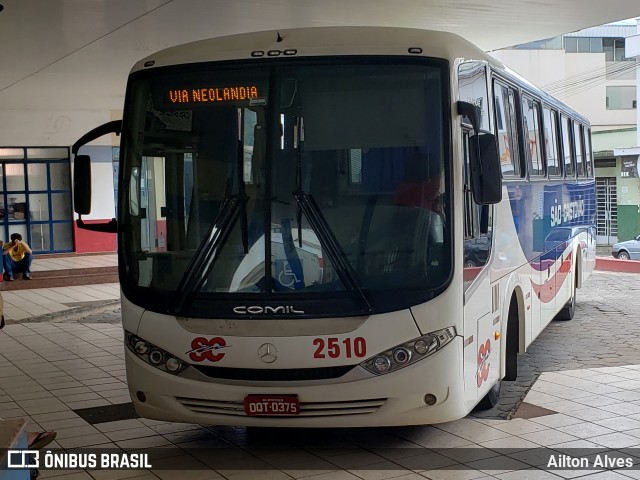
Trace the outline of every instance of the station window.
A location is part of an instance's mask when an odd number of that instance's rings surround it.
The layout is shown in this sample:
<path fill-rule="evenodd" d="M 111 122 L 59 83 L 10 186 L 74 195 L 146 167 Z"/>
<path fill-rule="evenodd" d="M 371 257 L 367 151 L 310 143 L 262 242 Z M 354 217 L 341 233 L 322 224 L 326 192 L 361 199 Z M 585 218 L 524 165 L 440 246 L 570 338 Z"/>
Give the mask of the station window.
<path fill-rule="evenodd" d="M 605 54 L 605 60 L 611 62 L 615 61 L 619 61 L 634 60 L 633 58 L 625 58 L 625 38 L 603 38 L 602 42 L 603 46 L 603 50 Z"/>
<path fill-rule="evenodd" d="M 636 86 L 606 86 L 606 108 L 609 110 L 621 110 L 636 109 Z"/>
<path fill-rule="evenodd" d="M 67 147 L 53 148 L 0 148 L 0 240 L 6 242 L 12 233 L 19 233 L 36 253 L 66 252 L 73 251 L 73 234 L 69 151 Z"/>
<path fill-rule="evenodd" d="M 564 48 L 567 53 L 602 53 L 606 48 L 610 48 L 611 54 L 611 60 L 613 60 L 614 40 L 615 39 L 599 37 L 564 37 Z M 624 50 L 624 43 L 622 43 L 623 48 Z"/>
<path fill-rule="evenodd" d="M 565 37 L 564 40 L 565 51 L 568 53 L 574 53 L 578 52 L 578 41 L 577 37 Z"/>
<path fill-rule="evenodd" d="M 566 53 L 598 53 L 603 51 L 602 38 L 600 37 L 564 37 L 564 45 Z"/>

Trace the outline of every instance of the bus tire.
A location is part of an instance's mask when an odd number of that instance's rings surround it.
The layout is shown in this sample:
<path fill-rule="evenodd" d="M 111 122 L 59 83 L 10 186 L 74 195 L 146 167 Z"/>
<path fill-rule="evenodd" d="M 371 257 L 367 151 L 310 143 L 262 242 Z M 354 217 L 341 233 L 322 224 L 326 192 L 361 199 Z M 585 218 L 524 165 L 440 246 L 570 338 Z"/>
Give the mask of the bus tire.
<path fill-rule="evenodd" d="M 557 315 L 556 320 L 564 321 L 568 321 L 573 319 L 575 312 L 576 303 L 577 281 L 577 272 L 573 282 L 572 288 L 572 292 L 570 300 L 566 303 Z"/>
<path fill-rule="evenodd" d="M 498 381 L 487 393 L 480 401 L 476 406 L 476 410 L 488 410 L 494 407 L 498 404 L 500 398 L 501 388 L 501 381 Z"/>
<path fill-rule="evenodd" d="M 505 360 L 505 373 L 504 380 L 513 381 L 517 379 L 517 370 L 519 343 L 519 328 L 518 305 L 516 297 L 513 296 L 510 304 L 508 318 Z"/>

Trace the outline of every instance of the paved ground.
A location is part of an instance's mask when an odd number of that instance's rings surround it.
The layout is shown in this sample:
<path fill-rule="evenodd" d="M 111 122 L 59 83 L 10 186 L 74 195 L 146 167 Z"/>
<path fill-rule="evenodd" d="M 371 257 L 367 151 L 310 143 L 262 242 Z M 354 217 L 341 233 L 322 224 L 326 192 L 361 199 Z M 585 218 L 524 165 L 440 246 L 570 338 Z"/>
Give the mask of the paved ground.
<path fill-rule="evenodd" d="M 85 306 L 99 306 L 108 303 L 118 303 L 120 296 L 120 288 L 118 283 L 110 283 L 108 284 L 98 284 L 63 287 L 42 288 L 23 290 L 3 291 L 2 296 L 4 300 L 4 315 L 9 324 L 18 323 L 25 321 L 29 321 L 35 317 L 39 319 L 64 316 L 71 315 L 71 311 Z"/>
<path fill-rule="evenodd" d="M 91 479 L 116 479 L 123 478 L 204 479 L 209 478 L 281 480 L 308 477 L 312 480 L 398 480 L 499 478 L 503 480 L 562 478 L 640 479 L 640 470 L 619 469 L 608 471 L 561 469 L 547 471 L 530 469 L 548 460 L 548 447 L 564 453 L 567 448 L 586 448 L 587 455 L 612 449 L 640 463 L 640 276 L 625 274 L 595 273 L 578 295 L 578 307 L 574 321 L 552 323 L 519 361 L 520 381 L 506 385 L 502 404 L 482 417 L 476 415 L 454 422 L 432 426 L 378 429 L 262 430 L 164 423 L 135 418 L 111 420 L 86 416 L 87 408 L 118 409 L 129 401 L 124 370 L 119 310 L 114 306 L 72 322 L 25 321 L 18 325 L 8 325 L 0 334 L 0 411 L 3 418 L 27 417 L 31 429 L 57 429 L 59 437 L 53 446 L 132 449 L 170 447 L 154 451 L 153 469 L 137 471 L 43 471 L 40 478 Z M 506 419 L 525 394 L 524 405 L 537 405 L 538 412 L 528 418 Z M 178 471 L 167 468 L 183 463 L 185 470 Z M 192 447 L 218 448 L 193 452 Z M 200 470 L 186 470 L 196 462 Z M 285 450 L 271 450 L 281 444 Z"/>
<path fill-rule="evenodd" d="M 87 268 L 102 267 L 117 266 L 117 253 L 111 253 L 109 254 L 82 255 L 70 256 L 52 257 L 45 255 L 38 255 L 34 256 L 33 262 L 31 270 L 35 273 L 39 272 L 61 270 L 79 268 Z"/>
<path fill-rule="evenodd" d="M 4 314 L 9 323 L 17 322 L 35 317 L 52 316 L 88 305 L 100 305 L 106 302 L 113 302 L 119 299 L 120 293 L 119 284 L 114 283 L 62 287 L 40 288 L 24 290 L 2 291 L 4 302 Z M 72 269 L 81 269 L 101 267 L 112 267 L 117 265 L 117 254 L 110 254 L 67 256 L 61 257 L 36 256 L 33 261 L 32 268 L 33 277 L 37 278 L 41 272 Z M 21 279 L 21 275 L 16 275 L 16 282 L 27 282 Z"/>

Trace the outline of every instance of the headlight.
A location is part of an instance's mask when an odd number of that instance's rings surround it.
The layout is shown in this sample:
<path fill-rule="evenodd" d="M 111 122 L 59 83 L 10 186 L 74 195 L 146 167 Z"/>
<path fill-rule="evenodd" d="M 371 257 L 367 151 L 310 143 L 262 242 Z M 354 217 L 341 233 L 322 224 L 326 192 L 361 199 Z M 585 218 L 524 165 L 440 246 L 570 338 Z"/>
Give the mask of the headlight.
<path fill-rule="evenodd" d="M 163 363 L 164 355 L 162 351 L 156 348 L 154 348 L 149 354 L 149 362 L 155 366 L 157 366 Z"/>
<path fill-rule="evenodd" d="M 387 357 L 381 356 L 377 356 L 372 360 L 372 365 L 376 373 L 385 373 L 390 370 L 391 366 L 391 362 Z"/>
<path fill-rule="evenodd" d="M 180 373 L 189 366 L 186 363 L 167 352 L 152 344 L 126 331 L 126 345 L 130 351 L 134 353 L 139 358 L 151 365 L 161 370 L 175 375 Z"/>
<path fill-rule="evenodd" d="M 455 327 L 447 327 L 447 328 L 432 332 L 418 338 L 392 348 L 374 356 L 363 362 L 360 365 L 370 372 L 379 375 L 388 373 L 400 369 L 417 362 L 431 355 L 449 343 L 456 336 Z"/>
<path fill-rule="evenodd" d="M 402 365 L 406 364 L 410 361 L 411 357 L 411 350 L 401 347 L 393 350 L 393 359 L 398 365 Z"/>
<path fill-rule="evenodd" d="M 144 340 L 138 340 L 133 347 L 136 353 L 140 355 L 143 355 L 147 353 L 149 349 L 149 345 L 148 343 L 143 341 Z"/>

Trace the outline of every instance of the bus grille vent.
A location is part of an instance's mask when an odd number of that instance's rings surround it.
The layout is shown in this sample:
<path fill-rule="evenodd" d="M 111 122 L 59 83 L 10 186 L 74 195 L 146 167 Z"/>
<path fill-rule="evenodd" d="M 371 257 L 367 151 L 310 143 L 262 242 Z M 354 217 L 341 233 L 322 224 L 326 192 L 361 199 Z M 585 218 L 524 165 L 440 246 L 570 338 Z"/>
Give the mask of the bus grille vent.
<path fill-rule="evenodd" d="M 353 415 L 374 413 L 377 410 L 386 402 L 386 399 L 370 399 L 366 400 L 357 400 L 349 401 L 300 403 L 300 414 L 288 418 L 305 417 L 326 417 L 344 415 Z M 196 413 L 233 416 L 246 416 L 243 402 L 223 401 L 182 397 L 176 397 L 176 400 L 183 406 L 191 411 Z"/>
<path fill-rule="evenodd" d="M 208 377 L 212 378 L 221 379 L 251 381 L 306 381 L 332 379 L 338 378 L 344 375 L 355 367 L 354 365 L 318 368 L 290 369 L 256 369 L 234 368 L 221 367 L 197 365 L 191 365 L 196 369 Z"/>

